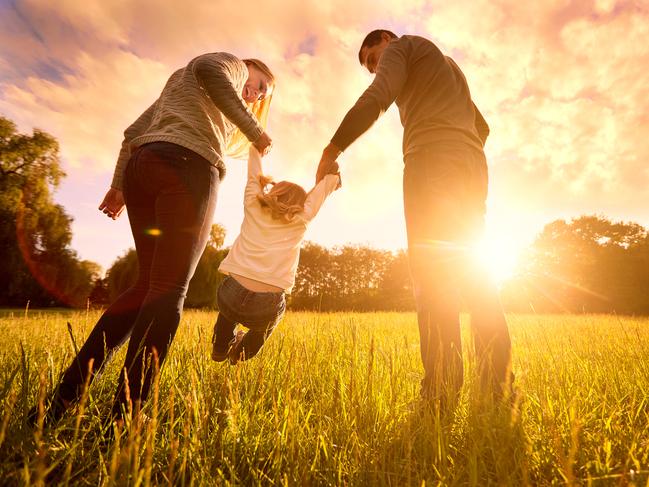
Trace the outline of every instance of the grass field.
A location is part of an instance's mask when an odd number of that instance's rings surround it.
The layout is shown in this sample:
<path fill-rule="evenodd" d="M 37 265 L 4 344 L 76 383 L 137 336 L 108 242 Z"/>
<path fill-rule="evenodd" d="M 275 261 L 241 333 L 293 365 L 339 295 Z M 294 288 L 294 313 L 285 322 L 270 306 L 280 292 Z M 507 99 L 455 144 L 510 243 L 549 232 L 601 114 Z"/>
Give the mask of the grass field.
<path fill-rule="evenodd" d="M 0 428 L 0 478 L 5 484 L 129 485 L 226 485 L 342 485 L 542 485 L 579 483 L 597 485 L 649 485 L 649 319 L 608 316 L 509 316 L 518 396 L 513 408 L 481 400 L 470 380 L 466 382 L 459 405 L 446 415 L 418 400 L 418 384 L 422 374 L 415 314 L 383 313 L 289 313 L 258 358 L 234 367 L 214 363 L 209 359 L 211 330 L 216 313 L 188 311 L 184 316 L 154 397 L 146 406 L 152 420 L 145 425 L 132 424 L 130 431 L 113 443 L 103 442 L 99 420 L 109 409 L 124 351 L 118 354 L 90 388 L 88 400 L 53 429 L 30 429 L 23 420 L 42 388 L 49 390 L 74 353 L 66 322 L 71 321 L 77 344 L 81 344 L 99 314 L 28 312 L 5 313 L 0 319 L 0 403 L 3 407 Z"/>

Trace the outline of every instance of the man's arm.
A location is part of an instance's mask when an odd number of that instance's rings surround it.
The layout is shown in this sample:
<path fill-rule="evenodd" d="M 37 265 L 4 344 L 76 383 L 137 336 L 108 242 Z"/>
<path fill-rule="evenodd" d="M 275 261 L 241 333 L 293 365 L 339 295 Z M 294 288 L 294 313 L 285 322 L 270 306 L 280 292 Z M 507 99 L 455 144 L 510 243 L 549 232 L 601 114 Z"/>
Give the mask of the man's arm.
<path fill-rule="evenodd" d="M 317 182 L 327 173 L 327 169 L 336 157 L 371 127 L 376 120 L 386 111 L 400 93 L 407 78 L 407 64 L 406 53 L 401 45 L 394 44 L 387 47 L 383 53 L 379 62 L 374 80 L 361 96 L 353 107 L 348 111 L 333 137 L 330 144 L 325 148 L 318 171 Z"/>
<path fill-rule="evenodd" d="M 385 49 L 378 64 L 374 80 L 361 96 L 353 107 L 347 113 L 331 141 L 338 148 L 343 151 L 361 135 L 370 128 L 373 123 L 386 111 L 400 93 L 407 78 L 407 65 L 406 54 L 402 45 L 392 44 Z"/>

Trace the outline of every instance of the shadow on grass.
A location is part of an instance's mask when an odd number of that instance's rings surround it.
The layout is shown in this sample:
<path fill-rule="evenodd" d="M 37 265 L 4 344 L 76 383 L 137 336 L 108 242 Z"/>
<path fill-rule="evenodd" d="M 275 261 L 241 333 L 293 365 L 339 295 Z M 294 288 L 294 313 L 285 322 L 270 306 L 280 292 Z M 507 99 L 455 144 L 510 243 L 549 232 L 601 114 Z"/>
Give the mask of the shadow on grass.
<path fill-rule="evenodd" d="M 378 472 L 377 477 L 364 479 L 369 482 L 393 485 L 435 485 L 439 483 L 446 485 L 531 485 L 527 465 L 528 444 L 521 424 L 518 404 L 511 405 L 484 399 L 470 393 L 464 395 L 457 405 L 447 408 L 447 412 L 441 411 L 438 403 L 420 400 L 412 404 L 410 412 L 398 427 L 397 433 L 388 445 L 382 464 L 390 466 L 389 471 Z"/>

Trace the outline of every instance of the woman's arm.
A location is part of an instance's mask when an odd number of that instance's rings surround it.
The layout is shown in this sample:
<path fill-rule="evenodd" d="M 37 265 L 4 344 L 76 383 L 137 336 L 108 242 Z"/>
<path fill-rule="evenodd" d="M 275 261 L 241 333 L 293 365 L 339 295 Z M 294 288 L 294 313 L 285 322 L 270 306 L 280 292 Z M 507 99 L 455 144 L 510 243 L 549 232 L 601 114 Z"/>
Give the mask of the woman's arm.
<path fill-rule="evenodd" d="M 235 75 L 231 70 L 236 68 L 237 58 L 218 52 L 217 54 L 206 54 L 198 57 L 191 61 L 190 66 L 199 84 L 203 87 L 214 104 L 230 121 L 236 125 L 251 142 L 255 142 L 263 133 L 263 129 L 235 88 L 233 81 Z M 247 73 L 245 73 L 244 83 L 247 78 Z M 228 56 L 232 58 L 228 63 Z"/>
<path fill-rule="evenodd" d="M 157 104 L 157 100 L 139 116 L 137 120 L 126 129 L 124 133 L 124 137 L 114 172 L 111 188 L 122 191 L 123 187 L 123 177 L 125 169 L 131 154 L 130 144 L 133 139 L 145 133 L 149 126 Z"/>

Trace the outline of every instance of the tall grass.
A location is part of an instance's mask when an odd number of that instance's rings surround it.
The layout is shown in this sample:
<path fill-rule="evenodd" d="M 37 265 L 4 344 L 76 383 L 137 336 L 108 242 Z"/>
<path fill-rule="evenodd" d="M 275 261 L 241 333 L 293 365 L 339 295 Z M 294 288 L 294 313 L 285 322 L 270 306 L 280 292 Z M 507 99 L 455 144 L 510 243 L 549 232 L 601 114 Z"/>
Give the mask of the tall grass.
<path fill-rule="evenodd" d="M 33 311 L 0 317 L 0 480 L 6 484 L 119 485 L 225 485 L 229 484 L 306 485 L 487 485 L 540 485 L 586 483 L 597 485 L 649 485 L 649 320 L 607 316 L 509 316 L 518 395 L 512 406 L 484 401 L 471 380 L 470 365 L 460 401 L 454 409 L 443 413 L 419 400 L 418 387 L 422 373 L 415 315 L 394 313 L 339 314 L 289 313 L 258 357 L 233 367 L 210 361 L 210 339 L 215 313 L 186 311 L 168 359 L 146 407 L 150 422 L 135 420 L 112 442 L 104 441 L 100 419 L 108 413 L 124 351 L 119 352 L 87 391 L 81 403 L 54 428 L 29 427 L 25 421 L 26 410 L 52 388 L 74 354 L 66 323 L 70 321 L 75 342 L 80 346 L 98 317 L 98 313 L 41 313 Z"/>

